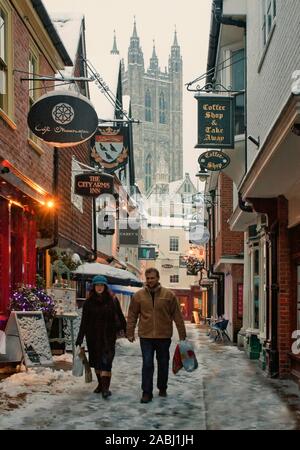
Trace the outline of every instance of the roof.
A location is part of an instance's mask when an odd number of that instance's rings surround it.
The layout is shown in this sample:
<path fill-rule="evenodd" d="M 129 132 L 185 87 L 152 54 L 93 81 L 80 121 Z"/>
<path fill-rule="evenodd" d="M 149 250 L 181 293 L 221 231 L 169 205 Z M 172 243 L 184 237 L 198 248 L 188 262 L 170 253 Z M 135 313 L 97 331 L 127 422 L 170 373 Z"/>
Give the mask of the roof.
<path fill-rule="evenodd" d="M 41 0 L 31 0 L 32 5 L 34 9 L 37 13 L 45 28 L 52 42 L 66 66 L 72 66 L 73 63 L 70 57 L 55 28 L 44 5 Z"/>
<path fill-rule="evenodd" d="M 82 30 L 82 25 L 84 17 L 83 14 L 73 13 L 51 13 L 51 18 L 54 25 L 57 31 L 65 45 L 72 61 L 74 65 L 76 62 L 76 58 Z M 63 72 L 65 76 L 72 76 L 75 69 L 73 65 L 73 67 L 65 69 Z"/>

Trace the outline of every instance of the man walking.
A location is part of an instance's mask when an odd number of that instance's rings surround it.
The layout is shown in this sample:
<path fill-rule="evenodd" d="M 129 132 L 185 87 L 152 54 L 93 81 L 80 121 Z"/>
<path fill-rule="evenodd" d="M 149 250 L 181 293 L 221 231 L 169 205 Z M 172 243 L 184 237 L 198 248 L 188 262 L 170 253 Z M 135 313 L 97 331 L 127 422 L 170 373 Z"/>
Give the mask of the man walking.
<path fill-rule="evenodd" d="M 145 272 L 145 276 L 146 280 L 145 287 L 136 292 L 132 298 L 129 309 L 127 324 L 127 337 L 130 342 L 134 341 L 135 328 L 139 318 L 138 332 L 143 359 L 142 376 L 142 388 L 143 394 L 141 399 L 141 403 L 147 403 L 152 400 L 153 394 L 154 353 L 156 352 L 156 357 L 158 366 L 157 387 L 159 390 L 159 396 L 163 397 L 167 397 L 167 387 L 170 355 L 169 352 L 173 330 L 173 321 L 175 322 L 178 332 L 180 340 L 186 339 L 186 331 L 178 300 L 174 294 L 169 290 L 161 286 L 159 282 L 159 271 L 155 268 L 148 268 Z"/>

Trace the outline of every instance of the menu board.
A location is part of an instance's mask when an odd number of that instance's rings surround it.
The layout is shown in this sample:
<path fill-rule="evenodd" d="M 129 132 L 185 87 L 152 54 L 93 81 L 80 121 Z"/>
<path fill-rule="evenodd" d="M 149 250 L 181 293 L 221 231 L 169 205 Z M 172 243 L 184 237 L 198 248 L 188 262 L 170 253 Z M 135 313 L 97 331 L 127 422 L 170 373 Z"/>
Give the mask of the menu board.
<path fill-rule="evenodd" d="M 28 367 L 53 365 L 53 360 L 44 319 L 42 311 L 32 311 L 28 312 L 18 311 L 11 312 L 5 331 L 7 347 L 6 349 L 7 355 L 9 361 L 17 361 L 23 359 L 26 366 Z"/>

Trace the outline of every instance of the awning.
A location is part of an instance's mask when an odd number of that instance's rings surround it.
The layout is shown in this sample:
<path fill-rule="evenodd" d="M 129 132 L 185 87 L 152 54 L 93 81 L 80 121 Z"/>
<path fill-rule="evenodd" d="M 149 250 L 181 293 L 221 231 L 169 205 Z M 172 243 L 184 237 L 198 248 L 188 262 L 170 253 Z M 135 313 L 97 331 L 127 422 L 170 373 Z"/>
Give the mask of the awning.
<path fill-rule="evenodd" d="M 140 288 L 135 287 L 131 287 L 119 285 L 111 284 L 110 283 L 109 287 L 114 293 L 119 294 L 117 293 L 131 296 Z"/>
<path fill-rule="evenodd" d="M 114 267 L 108 265 L 97 263 L 84 263 L 78 267 L 75 271 L 72 271 L 73 277 L 75 280 L 81 279 L 85 279 L 90 280 L 96 275 L 104 275 L 107 279 L 109 284 L 113 284 L 125 286 L 135 286 L 139 287 L 143 285 L 143 282 L 137 278 L 134 274 L 126 270 L 118 269 Z"/>

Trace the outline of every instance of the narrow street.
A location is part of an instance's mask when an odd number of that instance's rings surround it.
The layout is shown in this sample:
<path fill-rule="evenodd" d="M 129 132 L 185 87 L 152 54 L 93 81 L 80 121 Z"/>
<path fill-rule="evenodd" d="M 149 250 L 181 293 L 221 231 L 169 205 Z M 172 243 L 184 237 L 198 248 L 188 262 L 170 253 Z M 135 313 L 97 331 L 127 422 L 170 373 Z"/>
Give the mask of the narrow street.
<path fill-rule="evenodd" d="M 106 401 L 99 395 L 93 393 L 95 382 L 88 384 L 84 383 L 84 377 L 74 378 L 71 373 L 70 355 L 56 357 L 56 366 L 65 368 L 56 370 L 41 368 L 11 376 L 0 383 L 0 404 L 2 412 L 0 420 L 0 428 L 14 430 L 42 429 L 59 430 L 193 430 L 246 429 L 271 430 L 300 429 L 300 398 L 299 391 L 293 382 L 267 379 L 254 361 L 250 361 L 245 354 L 232 345 L 211 342 L 204 328 L 191 324 L 187 325 L 189 339 L 193 341 L 200 366 L 194 373 L 187 373 L 182 369 L 177 375 L 173 375 L 170 367 L 168 398 L 159 398 L 155 388 L 152 404 L 140 404 L 141 357 L 138 342 L 131 344 L 125 339 L 118 340 L 116 357 L 114 362 L 112 384 L 112 397 Z M 172 356 L 176 340 L 174 340 L 171 349 Z"/>

